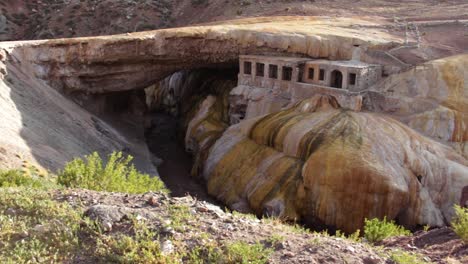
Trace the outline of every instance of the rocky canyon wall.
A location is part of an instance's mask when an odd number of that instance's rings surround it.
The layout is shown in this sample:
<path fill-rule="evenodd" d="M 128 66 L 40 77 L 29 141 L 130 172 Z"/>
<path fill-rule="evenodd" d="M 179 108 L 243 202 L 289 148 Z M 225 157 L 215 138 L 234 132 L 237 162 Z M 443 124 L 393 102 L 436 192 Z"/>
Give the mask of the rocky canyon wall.
<path fill-rule="evenodd" d="M 154 83 L 179 70 L 207 67 L 217 67 L 223 64 L 236 65 L 239 54 L 257 53 L 262 54 L 287 54 L 317 58 L 342 59 L 351 59 L 354 51 L 358 48 L 365 54 L 392 48 L 402 41 L 398 38 L 390 35 L 379 29 L 373 27 L 377 24 L 368 21 L 345 18 L 278 17 L 276 18 L 257 18 L 234 21 L 221 25 L 216 25 L 180 28 L 112 36 L 10 43 L 4 43 L 3 46 L 14 56 L 20 59 L 23 64 L 29 64 L 35 76 L 45 80 L 55 88 L 66 91 L 82 91 L 88 93 L 102 93 L 146 88 Z M 358 24 L 369 29 L 363 32 L 350 26 Z M 378 56 L 364 56 L 369 60 L 379 60 Z"/>
<path fill-rule="evenodd" d="M 149 109 L 166 111 L 180 118 L 186 150 L 194 153 L 195 161 L 192 173 L 206 181 L 209 193 L 234 209 L 336 228 L 349 232 L 362 227 L 364 218 L 386 216 L 408 226 L 423 225 L 439 226 L 448 223 L 452 214 L 452 205 L 459 202 L 462 188 L 468 185 L 468 160 L 451 149 L 451 144 L 466 155 L 467 71 L 466 56 L 453 57 L 428 63 L 389 77 L 366 93 L 353 98 L 342 97 L 329 93 L 305 93 L 267 108 L 252 99 L 246 102 L 246 109 L 252 109 L 252 115 L 234 126 L 232 96 L 237 96 L 235 76 L 226 73 L 235 68 L 240 54 L 280 55 L 338 60 L 357 58 L 370 62 L 383 64 L 385 75 L 403 70 L 383 53 L 403 42 L 401 38 L 389 34 L 375 23 L 351 18 L 276 17 L 228 21 L 223 24 L 172 29 L 113 36 L 43 41 L 0 43 L 2 62 L 0 118 L 7 121 L 1 124 L 0 152 L 6 160 L 20 150 L 50 169 L 56 169 L 72 157 L 85 155 L 95 150 L 106 152 L 123 149 L 135 152 L 149 165 L 151 158 L 145 145 L 131 133 L 125 133 L 127 122 L 111 122 L 99 117 L 69 99 L 79 93 L 78 99 L 102 95 L 125 101 L 129 91 L 146 89 Z M 121 120 L 134 118 L 120 114 Z"/>
<path fill-rule="evenodd" d="M 65 163 L 75 157 L 87 155 L 95 151 L 105 155 L 115 151 L 125 151 L 135 156 L 139 169 L 157 176 L 157 172 L 150 162 L 151 157 L 146 149 L 145 144 L 125 135 L 122 131 L 78 105 L 49 86 L 44 81 L 36 79 L 33 74 L 19 61 L 9 55 L 2 53 L 0 63 L 0 166 L 8 168 L 18 168 L 31 165 L 47 170 L 55 171 L 63 167 Z"/>

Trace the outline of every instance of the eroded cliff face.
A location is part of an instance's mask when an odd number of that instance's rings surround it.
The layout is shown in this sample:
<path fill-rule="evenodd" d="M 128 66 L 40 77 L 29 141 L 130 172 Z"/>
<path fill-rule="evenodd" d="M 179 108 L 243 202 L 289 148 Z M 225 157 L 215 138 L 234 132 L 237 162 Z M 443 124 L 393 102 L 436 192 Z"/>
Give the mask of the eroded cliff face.
<path fill-rule="evenodd" d="M 420 225 L 441 226 L 451 218 L 451 205 L 459 202 L 462 188 L 468 184 L 468 171 L 466 159 L 453 153 L 452 149 L 426 138 L 392 118 L 380 114 L 357 112 L 341 109 L 335 98 L 327 96 L 317 96 L 306 100 L 289 109 L 257 118 L 247 120 L 229 128 L 214 145 L 209 154 L 203 172 L 209 192 L 235 209 L 262 215 L 277 216 L 291 220 L 300 219 L 307 223 L 322 224 L 350 232 L 362 227 L 364 218 L 386 216 L 408 226 Z"/>
<path fill-rule="evenodd" d="M 123 133 L 123 128 L 129 126 L 113 126 L 108 122 L 94 114 L 93 114 L 47 85 L 44 81 L 34 78 L 32 73 L 14 58 L 0 54 L 0 167 L 5 168 L 18 168 L 31 165 L 47 170 L 55 171 L 63 167 L 65 163 L 75 157 L 89 154 L 95 151 L 105 155 L 115 151 L 125 151 L 135 156 L 138 168 L 157 176 L 157 172 L 151 164 L 151 154 L 147 151 L 144 140 L 139 140 L 137 133 Z"/>
<path fill-rule="evenodd" d="M 222 64 L 236 64 L 239 54 L 259 53 L 268 54 L 277 54 L 286 53 L 317 58 L 350 59 L 357 48 L 363 50 L 363 59 L 371 61 L 386 59 L 385 54 L 381 51 L 390 49 L 403 41 L 385 32 L 383 28 L 375 28 L 379 24 L 363 20 L 343 18 L 286 17 L 271 17 L 230 21 L 220 25 L 215 25 L 179 28 L 113 36 L 12 43 L 2 44 L 11 54 L 29 65 L 36 76 L 45 80 L 54 87 L 68 91 L 80 91 L 88 93 L 101 93 L 145 88 L 179 70 L 215 66 Z M 368 30 L 364 31 L 356 28 L 357 25 Z"/>

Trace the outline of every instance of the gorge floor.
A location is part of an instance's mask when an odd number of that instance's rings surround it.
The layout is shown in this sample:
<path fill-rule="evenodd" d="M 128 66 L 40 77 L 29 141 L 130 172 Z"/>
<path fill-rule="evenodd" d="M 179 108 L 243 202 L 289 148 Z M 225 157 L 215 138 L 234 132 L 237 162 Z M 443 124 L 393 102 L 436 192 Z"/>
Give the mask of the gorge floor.
<path fill-rule="evenodd" d="M 158 168 L 160 176 L 170 190 L 173 197 L 181 197 L 187 194 L 201 200 L 214 204 L 219 204 L 216 200 L 209 196 L 203 183 L 199 182 L 191 176 L 192 162 L 192 158 L 190 154 L 185 151 L 185 148 L 181 142 L 178 133 L 178 119 L 168 114 L 160 113 L 155 113 L 151 115 L 151 126 L 146 132 L 146 137 L 150 151 L 157 157 L 163 160 L 162 164 Z"/>

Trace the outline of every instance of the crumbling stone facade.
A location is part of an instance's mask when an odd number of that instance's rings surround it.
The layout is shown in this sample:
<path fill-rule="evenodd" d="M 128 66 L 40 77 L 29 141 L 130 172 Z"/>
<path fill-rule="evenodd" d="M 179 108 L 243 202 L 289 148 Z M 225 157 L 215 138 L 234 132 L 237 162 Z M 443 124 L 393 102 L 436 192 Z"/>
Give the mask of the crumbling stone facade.
<path fill-rule="evenodd" d="M 297 87 L 303 87 L 304 84 L 309 84 L 312 89 L 315 85 L 321 88 L 341 89 L 353 92 L 359 92 L 367 89 L 381 79 L 382 75 L 382 66 L 364 63 L 359 61 L 342 61 L 312 60 L 305 58 L 281 57 L 274 57 L 251 55 L 241 55 L 240 61 L 239 85 L 249 85 L 257 87 L 261 87 L 287 89 L 292 90 Z"/>

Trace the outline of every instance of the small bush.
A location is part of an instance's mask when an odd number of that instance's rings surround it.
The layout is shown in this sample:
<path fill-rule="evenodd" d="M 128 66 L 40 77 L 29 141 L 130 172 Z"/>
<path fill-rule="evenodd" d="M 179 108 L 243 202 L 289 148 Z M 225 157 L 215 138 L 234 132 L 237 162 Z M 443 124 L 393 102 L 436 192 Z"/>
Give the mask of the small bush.
<path fill-rule="evenodd" d="M 18 170 L 10 170 L 6 171 L 0 171 L 0 188 L 15 187 L 21 187 L 21 186 L 33 188 L 38 189 L 38 188 L 57 187 L 55 182 L 52 179 L 40 177 L 32 173 L 28 173 Z"/>
<path fill-rule="evenodd" d="M 340 230 L 337 230 L 335 234 L 335 237 L 338 237 L 344 239 L 348 239 L 352 241 L 359 242 L 361 239 L 360 234 L 361 236 L 361 232 L 360 229 L 357 229 L 355 232 L 347 236 L 347 235 Z"/>
<path fill-rule="evenodd" d="M 7 170 L 9 171 L 4 171 L 0 172 L 0 187 L 12 187 L 27 186 L 29 187 L 40 186 L 40 183 L 36 180 L 26 175 L 22 172 L 18 170 Z"/>
<path fill-rule="evenodd" d="M 132 226 L 130 235 L 120 233 L 116 235 L 95 234 L 96 244 L 94 255 L 98 256 L 99 259 L 109 261 L 105 263 L 176 263 L 177 254 L 164 256 L 161 251 L 160 245 L 157 233 L 153 231 L 148 227 L 148 223 L 134 220 Z"/>
<path fill-rule="evenodd" d="M 95 152 L 90 155 L 86 156 L 84 160 L 80 158 L 75 159 L 71 162 L 67 163 L 63 171 L 59 172 L 58 179 L 58 183 L 70 188 L 82 188 L 99 191 L 122 192 L 136 194 L 152 191 L 157 191 L 168 192 L 163 183 L 158 177 L 151 178 L 149 175 L 138 172 L 133 165 L 129 165 L 134 157 L 129 156 L 124 157 L 122 152 L 115 152 L 110 155 L 107 164 L 104 166 L 102 160 L 98 153 Z"/>
<path fill-rule="evenodd" d="M 466 208 L 462 208 L 461 206 L 455 205 L 455 214 L 456 214 L 451 224 L 455 233 L 466 243 L 468 243 L 468 209 Z"/>
<path fill-rule="evenodd" d="M 420 257 L 419 255 L 401 251 L 402 250 L 394 250 L 390 255 L 390 259 L 396 263 L 397 264 L 424 264 L 429 262 L 424 261 L 421 255 Z"/>
<path fill-rule="evenodd" d="M 270 236 L 265 242 L 272 247 L 276 247 L 282 243 L 285 239 L 284 237 L 278 234 L 274 234 Z"/>
<path fill-rule="evenodd" d="M 169 205 L 169 207 L 168 208 L 171 220 L 171 226 L 176 230 L 180 231 L 184 231 L 184 229 L 187 225 L 186 226 L 187 221 L 191 218 L 190 208 L 188 206 L 184 205 Z"/>
<path fill-rule="evenodd" d="M 77 234 L 81 217 L 81 213 L 65 203 L 60 203 L 53 200 L 51 194 L 45 190 L 38 190 L 22 187 L 16 188 L 0 189 L 0 263 L 68 263 L 79 247 L 78 237 Z"/>
<path fill-rule="evenodd" d="M 268 262 L 268 258 L 272 253 L 272 249 L 266 249 L 262 244 L 258 243 L 252 245 L 244 242 L 234 242 L 226 245 L 225 260 L 223 263 L 237 263 L 248 264 L 246 263 L 253 264 L 263 264 Z"/>
<path fill-rule="evenodd" d="M 220 249 L 217 244 L 213 243 L 207 243 L 202 246 L 198 246 L 192 249 L 187 255 L 183 262 L 183 263 L 192 264 L 205 264 L 218 263 L 222 263 L 223 257 L 223 253 Z"/>
<path fill-rule="evenodd" d="M 387 221 L 386 217 L 381 221 L 376 218 L 370 220 L 366 219 L 365 220 L 364 233 L 364 237 L 370 242 L 377 242 L 389 237 L 395 236 L 406 235 L 410 235 L 411 233 L 410 231 L 406 230 L 402 227 L 395 224 L 394 221 Z"/>

